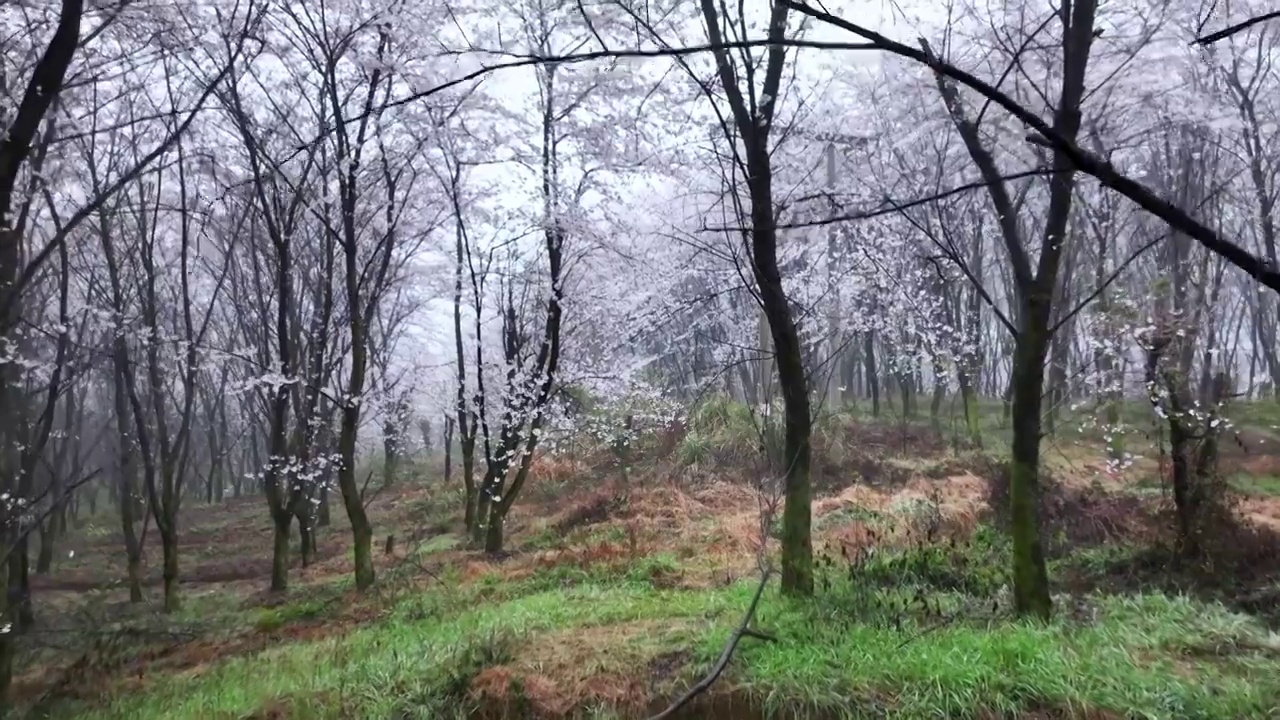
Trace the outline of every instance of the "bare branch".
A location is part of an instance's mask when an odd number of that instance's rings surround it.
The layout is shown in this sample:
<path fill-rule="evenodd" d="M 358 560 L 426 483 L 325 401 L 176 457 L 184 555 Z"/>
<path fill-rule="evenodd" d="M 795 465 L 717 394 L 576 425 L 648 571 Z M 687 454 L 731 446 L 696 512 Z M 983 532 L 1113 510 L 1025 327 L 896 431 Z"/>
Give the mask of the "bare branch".
<path fill-rule="evenodd" d="M 725 670 L 742 638 L 747 637 L 768 641 L 774 641 L 775 637 L 750 628 L 760 600 L 772 574 L 771 569 L 765 568 L 752 600 L 739 625 L 729 638 L 718 660 L 707 675 L 661 712 L 653 716 L 648 720 L 665 720 L 674 716 L 679 711 L 710 688 Z"/>
<path fill-rule="evenodd" d="M 1150 213 L 1162 219 L 1175 229 L 1194 239 L 1209 251 L 1221 256 L 1254 279 L 1280 294 L 1280 268 L 1231 241 L 1192 217 L 1188 212 L 1159 196 L 1155 191 L 1122 173 L 1104 158 L 1081 148 L 1053 128 L 1049 123 L 1001 91 L 974 75 L 920 51 L 830 14 L 791 0 L 778 0 L 801 13 L 848 31 L 868 40 L 880 49 L 917 61 L 987 97 L 1029 127 L 1035 133 L 1027 137 L 1028 142 L 1057 150 L 1079 170 L 1094 177 L 1105 186 L 1125 196 Z"/>
<path fill-rule="evenodd" d="M 1246 30 L 1251 27 L 1273 19 L 1280 18 L 1280 9 L 1249 18 L 1243 21 L 1206 35 L 1196 38 L 1191 44 L 1206 47 Z"/>

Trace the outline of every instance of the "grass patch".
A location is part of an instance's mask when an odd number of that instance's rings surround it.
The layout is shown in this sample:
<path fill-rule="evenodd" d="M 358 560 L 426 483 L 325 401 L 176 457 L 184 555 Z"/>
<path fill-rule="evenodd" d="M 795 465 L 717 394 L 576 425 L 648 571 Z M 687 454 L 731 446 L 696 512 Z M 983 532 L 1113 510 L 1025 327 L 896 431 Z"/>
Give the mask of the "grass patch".
<path fill-rule="evenodd" d="M 462 538 L 456 534 L 445 533 L 436 536 L 422 543 L 416 549 L 417 555 L 422 556 L 443 552 L 457 548 L 462 544 Z"/>
<path fill-rule="evenodd" d="M 812 526 L 815 533 L 856 522 L 878 527 L 886 520 L 882 512 L 853 505 L 846 505 L 814 519 Z"/>
<path fill-rule="evenodd" d="M 1280 497 L 1280 475 L 1253 475 L 1246 473 L 1238 473 L 1231 478 L 1230 483 L 1236 490 L 1251 495 L 1270 497 Z"/>
<path fill-rule="evenodd" d="M 744 647 L 737 683 L 778 706 L 797 704 L 837 717 L 854 717 L 891 708 L 895 717 L 973 717 L 978 709 L 1010 716 L 1042 707 L 1104 710 L 1139 718 L 1226 718 L 1267 717 L 1273 710 L 1280 684 L 1266 674 L 1274 662 L 1243 661 L 1234 667 L 1188 660 L 1176 652 L 1186 642 L 1209 635 L 1234 635 L 1258 630 L 1248 621 L 1218 608 L 1207 608 L 1184 599 L 1147 596 L 1130 599 L 1100 598 L 1098 621 L 1088 625 L 1061 620 L 1047 626 L 1009 622 L 988 628 L 948 626 L 927 633 L 921 628 L 905 633 L 851 623 L 837 629 L 825 618 L 815 617 L 807 605 L 775 601 L 761 608 L 759 623 L 788 641 Z"/>
<path fill-rule="evenodd" d="M 311 620 L 321 616 L 329 606 L 331 601 L 320 599 L 309 599 L 297 602 L 289 603 L 276 607 L 263 609 L 255 622 L 255 627 L 260 631 L 269 631 L 277 629 L 289 624 Z"/>
<path fill-rule="evenodd" d="M 978 710 L 1014 714 L 1045 707 L 1105 710 L 1139 718 L 1267 718 L 1280 694 L 1280 661 L 1256 652 L 1225 661 L 1188 650 L 1211 646 L 1244 646 L 1261 631 L 1253 621 L 1217 606 L 1156 595 L 1130 598 L 1092 597 L 1090 621 L 1062 619 L 1046 626 L 994 620 L 985 626 L 959 622 L 937 627 L 911 621 L 899 628 L 865 624 L 852 614 L 832 614 L 829 604 L 788 600 L 770 591 L 761 606 L 756 625 L 778 637 L 774 643 L 744 642 L 725 682 L 766 708 L 804 709 L 830 717 L 855 717 L 891 710 L 895 717 L 973 717 Z M 475 709 L 464 703 L 469 680 L 483 668 L 510 663 L 531 647 L 542 647 L 539 636 L 600 628 L 599 657 L 611 654 L 609 627 L 650 621 L 682 628 L 660 642 L 631 643 L 626 650 L 636 661 L 691 649 L 690 667 L 700 669 L 713 662 L 754 588 L 750 582 L 705 591 L 656 589 L 637 565 L 633 577 L 612 585 L 584 584 L 481 602 L 464 590 L 431 593 L 431 608 L 417 598 L 414 608 L 343 637 L 276 647 L 254 656 L 230 659 L 200 673 L 162 678 L 141 692 L 119 693 L 97 709 L 75 708 L 81 718 L 241 717 L 284 702 L 295 717 L 460 717 Z M 670 559 L 655 559 L 652 567 L 664 567 Z"/>
<path fill-rule="evenodd" d="M 457 702 L 456 691 L 462 682 L 458 673 L 459 657 L 501 659 L 503 652 L 475 647 L 477 643 L 494 645 L 496 637 L 508 648 L 517 644 L 508 638 L 572 627 L 585 627 L 659 618 L 716 617 L 730 610 L 743 592 L 697 593 L 658 590 L 636 583 L 612 587 L 592 585 L 542 592 L 477 607 L 474 601 L 467 603 L 472 609 L 453 613 L 448 602 L 438 602 L 437 611 L 418 621 L 403 614 L 339 638 L 280 646 L 251 657 L 232 658 L 200 674 L 161 678 L 144 693 L 120 693 L 99 709 L 67 708 L 76 711 L 54 717 L 107 718 L 183 718 L 244 716 L 285 700 L 298 716 L 326 718 L 355 714 L 362 717 L 441 717 L 431 712 Z"/>
<path fill-rule="evenodd" d="M 591 515 L 565 513 L 570 484 L 561 468 L 537 485 L 549 491 L 512 530 L 512 553 L 500 559 L 459 551 L 460 491 L 438 486 L 392 488 L 373 507 L 383 514 L 378 527 L 410 539 L 403 551 L 426 562 L 396 562 L 379 572 L 379 586 L 347 609 L 338 599 L 352 579 L 322 563 L 281 606 L 261 608 L 260 583 L 190 584 L 179 614 L 141 622 L 142 607 L 125 606 L 118 587 L 97 593 L 86 628 L 98 629 L 98 618 L 130 619 L 149 630 L 189 624 L 197 641 L 178 648 L 181 661 L 161 656 L 153 645 L 123 648 L 119 667 L 86 679 L 44 718 L 459 718 L 477 715 L 642 718 L 637 702 L 670 699 L 714 662 L 756 587 L 750 577 L 733 584 L 748 503 L 677 478 L 652 499 L 643 485 L 628 486 L 635 514 L 615 513 L 615 497 L 598 504 L 579 502 Z M 1049 515 L 1051 577 L 1074 594 L 1056 597 L 1056 621 L 1046 625 L 1012 621 L 1007 538 L 968 513 L 966 504 L 918 499 L 914 486 L 878 511 L 846 505 L 814 518 L 814 529 L 832 536 L 814 599 L 795 600 L 767 591 L 754 625 L 777 641 L 746 640 L 713 693 L 732 696 L 731 709 L 709 700 L 702 717 L 834 717 L 969 718 L 1079 715 L 1094 711 L 1104 718 L 1280 718 L 1280 640 L 1258 624 L 1275 592 L 1233 603 L 1238 587 L 1215 595 L 1159 581 L 1170 565 L 1120 530 L 1103 540 L 1076 540 L 1069 530 L 1126 504 L 1061 503 L 1065 514 Z M 925 412 L 903 420 L 888 402 L 878 419 L 852 409 L 826 417 L 815 438 L 830 445 L 823 470 L 842 491 L 855 476 L 883 497 L 905 482 L 970 473 L 987 478 L 987 459 L 958 452 L 945 437 L 965 430 L 946 418 L 932 430 Z M 759 421 L 746 406 L 715 397 L 693 409 L 684 434 L 671 436 L 672 461 L 705 466 L 715 483 L 749 475 L 763 457 Z M 226 537 L 262 537 L 236 529 L 263 527 L 260 503 L 209 509 L 197 552 Z M 78 535 L 75 573 L 87 574 L 118 544 L 88 544 Z M 1280 477 L 1239 476 L 1231 482 L 1246 493 L 1280 496 Z M 980 407 L 983 437 L 1008 435 L 999 403 Z M 1070 445 L 1089 463 L 1099 452 L 1083 441 Z M 1084 436 L 1065 412 L 1058 433 Z M 978 485 L 947 481 L 947 489 L 972 495 Z M 965 521 L 945 524 L 944 509 Z M 1235 566 L 1219 577 L 1247 576 Z"/>

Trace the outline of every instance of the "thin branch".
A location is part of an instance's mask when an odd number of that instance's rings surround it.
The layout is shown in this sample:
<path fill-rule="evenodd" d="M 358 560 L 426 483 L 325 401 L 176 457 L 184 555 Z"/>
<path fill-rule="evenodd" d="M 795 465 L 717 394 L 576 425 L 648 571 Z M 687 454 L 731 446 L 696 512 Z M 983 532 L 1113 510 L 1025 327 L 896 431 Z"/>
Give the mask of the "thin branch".
<path fill-rule="evenodd" d="M 689 56 L 719 50 L 760 48 L 776 46 L 825 50 L 865 50 L 878 49 L 874 43 L 827 42 L 792 39 L 759 39 L 662 48 L 605 50 L 561 55 L 528 55 L 512 61 L 491 64 L 423 90 L 390 100 L 377 107 L 368 109 L 343 120 L 347 123 L 358 122 L 366 117 L 420 101 L 471 81 L 480 79 L 497 71 L 534 66 L 581 63 L 596 60 L 622 58 L 656 58 Z M 331 131 L 325 130 L 295 152 L 304 152 L 307 148 L 324 140 Z"/>
<path fill-rule="evenodd" d="M 1169 237 L 1167 233 L 1142 245 L 1132 253 L 1101 283 L 1087 296 L 1061 317 L 1049 330 L 1050 335 L 1056 333 L 1063 325 L 1080 312 L 1091 302 L 1103 293 L 1135 261 L 1153 247 Z"/>
<path fill-rule="evenodd" d="M 908 201 L 898 203 L 887 196 L 879 207 L 836 216 L 832 216 L 818 220 L 778 224 L 778 229 L 793 229 L 823 226 L 842 222 L 864 220 L 897 213 L 971 191 L 988 187 L 994 182 L 1002 182 L 1038 177 L 1051 176 L 1060 171 L 1049 168 L 1042 168 L 1006 174 L 992 180 L 977 180 Z M 714 230 L 741 230 L 741 228 L 710 228 Z"/>
<path fill-rule="evenodd" d="M 97 468 L 79 479 L 63 490 L 60 496 L 56 498 L 43 510 L 39 516 L 31 519 L 29 523 L 19 523 L 25 526 L 8 546 L 0 557 L 0 564 L 6 563 L 10 557 L 23 543 L 59 506 L 70 498 L 78 488 L 87 484 L 96 478 L 103 468 Z M 45 492 L 30 501 L 32 505 L 41 502 L 54 487 L 50 486 Z"/>

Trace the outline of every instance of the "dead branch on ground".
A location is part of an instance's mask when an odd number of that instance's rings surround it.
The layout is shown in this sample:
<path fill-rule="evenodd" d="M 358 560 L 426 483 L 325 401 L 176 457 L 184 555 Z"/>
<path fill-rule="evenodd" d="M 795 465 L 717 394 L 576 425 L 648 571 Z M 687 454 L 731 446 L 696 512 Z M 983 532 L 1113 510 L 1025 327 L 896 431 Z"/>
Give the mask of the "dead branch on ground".
<path fill-rule="evenodd" d="M 648 720 L 665 720 L 672 717 L 685 706 L 710 688 L 725 670 L 742 638 L 749 637 L 770 642 L 776 640 L 772 635 L 750 628 L 760 600 L 772 574 L 771 568 L 766 568 L 762 573 L 761 579 L 750 604 L 740 624 L 730 636 L 718 660 L 707 675 L 661 712 L 653 716 Z"/>

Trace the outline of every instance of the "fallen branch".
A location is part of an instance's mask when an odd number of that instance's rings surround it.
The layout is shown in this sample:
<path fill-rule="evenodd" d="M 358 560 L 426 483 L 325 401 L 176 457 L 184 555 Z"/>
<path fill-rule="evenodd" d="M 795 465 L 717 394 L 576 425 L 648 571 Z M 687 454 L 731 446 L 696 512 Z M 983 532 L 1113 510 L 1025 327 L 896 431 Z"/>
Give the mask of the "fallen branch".
<path fill-rule="evenodd" d="M 725 670 L 742 638 L 749 637 L 766 641 L 775 641 L 774 636 L 755 630 L 750 627 L 757 609 L 759 602 L 772 574 L 771 570 L 767 568 L 762 573 L 762 577 L 749 606 L 740 624 L 729 638 L 719 659 L 706 676 L 661 712 L 653 716 L 648 720 L 666 720 L 711 687 Z"/>

